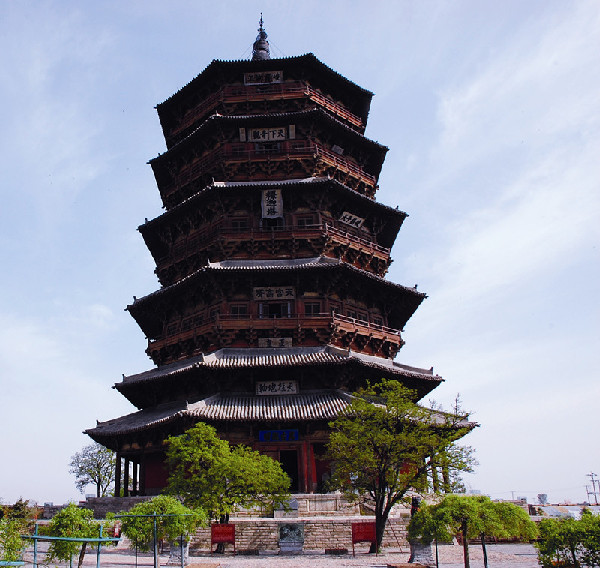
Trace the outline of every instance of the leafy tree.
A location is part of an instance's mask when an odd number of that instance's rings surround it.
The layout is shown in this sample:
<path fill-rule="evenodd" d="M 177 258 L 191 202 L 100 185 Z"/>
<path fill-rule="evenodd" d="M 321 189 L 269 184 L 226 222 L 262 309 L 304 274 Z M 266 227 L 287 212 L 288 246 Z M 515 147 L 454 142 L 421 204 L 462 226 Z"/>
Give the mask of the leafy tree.
<path fill-rule="evenodd" d="M 29 500 L 25 500 L 21 497 L 12 505 L 6 505 L 0 508 L 0 518 L 6 518 L 12 520 L 20 521 L 24 528 L 31 526 L 33 522 L 33 520 L 37 518 L 41 511 L 41 509 L 34 504 L 30 504 Z"/>
<path fill-rule="evenodd" d="M 182 497 L 185 504 L 193 508 L 201 508 L 208 512 L 209 516 L 227 522 L 229 515 L 237 506 L 248 507 L 265 505 L 268 500 L 276 506 L 286 501 L 289 497 L 290 480 L 278 462 L 244 446 L 231 447 L 227 441 L 218 438 L 215 429 L 203 423 L 198 423 L 182 435 L 168 438 L 167 462 L 170 469 L 168 492 Z"/>
<path fill-rule="evenodd" d="M 4 518 L 0 518 L 0 561 L 5 561 L 12 562 L 19 561 L 21 558 L 23 546 L 23 542 L 20 536 L 23 529 L 23 523 L 19 520 Z"/>
<path fill-rule="evenodd" d="M 357 501 L 370 499 L 374 502 L 376 529 L 376 547 L 372 547 L 371 553 L 377 551 L 381 546 L 386 523 L 392 507 L 402 500 L 410 489 L 423 487 L 434 462 L 443 463 L 447 470 L 471 471 L 472 460 L 470 448 L 462 448 L 456 445 L 455 441 L 466 434 L 473 426 L 466 421 L 466 415 L 457 408 L 454 413 L 443 413 L 422 408 L 414 402 L 415 394 L 396 381 L 384 380 L 382 382 L 357 392 L 346 412 L 330 424 L 332 431 L 328 447 L 328 454 L 335 463 L 331 483 L 332 487 L 341 489 L 350 500 Z"/>
<path fill-rule="evenodd" d="M 114 475 L 116 459 L 114 452 L 95 442 L 95 443 L 85 446 L 81 451 L 76 453 L 71 457 L 70 466 L 70 473 L 74 474 L 76 479 L 76 486 L 79 491 L 83 493 L 87 484 L 92 484 L 96 485 L 96 494 L 98 498 L 104 496 L 114 480 Z"/>
<path fill-rule="evenodd" d="M 149 550 L 154 538 L 154 519 L 153 515 L 157 514 L 156 521 L 157 539 L 173 541 L 181 536 L 186 537 L 193 533 L 196 528 L 206 523 L 207 517 L 203 510 L 193 510 L 186 507 L 174 497 L 164 495 L 160 495 L 150 500 L 138 504 L 128 511 L 120 513 L 123 532 L 138 549 L 145 551 Z"/>
<path fill-rule="evenodd" d="M 435 539 L 445 541 L 451 540 L 455 536 L 460 536 L 463 544 L 464 564 L 466 568 L 470 566 L 468 540 L 480 537 L 482 546 L 485 568 L 488 564 L 485 537 L 533 539 L 537 534 L 536 526 L 525 511 L 512 503 L 494 502 L 484 496 L 470 496 L 446 495 L 442 501 L 437 504 L 429 506 L 425 505 L 414 515 L 409 526 L 409 538 L 419 537 L 427 543 Z"/>
<path fill-rule="evenodd" d="M 74 503 L 70 503 L 69 505 L 60 511 L 53 517 L 48 526 L 47 533 L 51 536 L 74 538 L 99 538 L 99 523 L 93 520 L 93 511 L 77 507 Z M 48 551 L 48 561 L 68 561 L 79 551 L 78 567 L 81 568 L 86 551 L 87 542 L 55 541 L 51 541 Z"/>
<path fill-rule="evenodd" d="M 588 510 L 584 510 L 580 521 L 572 518 L 554 519 L 544 519 L 539 523 L 540 539 L 535 545 L 538 550 L 538 558 L 541 565 L 546 568 L 551 568 L 560 563 L 578 568 L 582 565 L 593 566 L 600 566 L 600 517 L 592 515 Z"/>

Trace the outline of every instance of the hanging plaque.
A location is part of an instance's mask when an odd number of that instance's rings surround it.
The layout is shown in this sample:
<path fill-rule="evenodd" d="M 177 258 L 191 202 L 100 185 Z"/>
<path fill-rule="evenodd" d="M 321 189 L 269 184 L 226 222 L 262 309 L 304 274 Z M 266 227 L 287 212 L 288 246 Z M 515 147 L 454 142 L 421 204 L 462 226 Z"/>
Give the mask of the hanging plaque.
<path fill-rule="evenodd" d="M 283 206 L 282 193 L 280 189 L 262 190 L 262 218 L 278 218 L 283 217 Z"/>
<path fill-rule="evenodd" d="M 276 83 L 281 83 L 283 80 L 283 71 L 267 71 L 265 72 L 253 72 L 244 74 L 244 85 L 254 85 Z"/>
<path fill-rule="evenodd" d="M 295 288 L 291 286 L 279 286 L 275 287 L 253 287 L 253 300 L 288 300 L 295 299 Z"/>
<path fill-rule="evenodd" d="M 275 141 L 279 141 L 287 139 L 288 131 L 288 127 L 269 127 L 265 128 L 253 128 L 248 130 L 248 140 L 254 142 Z"/>
<path fill-rule="evenodd" d="M 258 338 L 258 348 L 288 348 L 293 346 L 291 337 L 279 337 L 275 338 Z"/>
<path fill-rule="evenodd" d="M 298 392 L 298 383 L 294 380 L 276 380 L 272 381 L 256 381 L 256 394 L 265 396 L 268 395 L 297 394 Z"/>
<path fill-rule="evenodd" d="M 340 217 L 339 221 L 357 228 L 360 228 L 363 224 L 365 220 L 364 218 L 361 218 L 351 213 L 344 211 Z"/>

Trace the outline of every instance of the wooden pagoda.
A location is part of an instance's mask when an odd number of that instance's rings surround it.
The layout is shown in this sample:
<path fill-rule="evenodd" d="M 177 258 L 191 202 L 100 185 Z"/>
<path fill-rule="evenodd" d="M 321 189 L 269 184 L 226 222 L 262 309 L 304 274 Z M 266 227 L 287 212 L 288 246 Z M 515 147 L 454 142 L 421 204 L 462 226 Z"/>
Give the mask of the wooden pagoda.
<path fill-rule="evenodd" d="M 116 494 L 153 495 L 166 485 L 163 441 L 202 420 L 214 426 L 222 437 L 234 443 L 244 443 L 280 461 L 291 478 L 293 492 L 320 492 L 330 464 L 322 458 L 330 421 L 348 405 L 352 392 L 367 382 L 393 377 L 424 397 L 443 380 L 431 371 L 399 364 L 393 360 L 403 344 L 402 330 L 426 295 L 385 279 L 392 245 L 407 214 L 376 201 L 377 182 L 387 149 L 364 135 L 372 94 L 329 68 L 311 54 L 271 60 L 262 18 L 251 61 L 213 61 L 203 72 L 157 108 L 168 150 L 150 162 L 166 212 L 138 227 L 155 261 L 160 289 L 126 307 L 148 339 L 147 352 L 156 368 L 125 378 L 115 386 L 139 411 L 101 423 L 85 432 L 95 440 L 118 453 Z"/>

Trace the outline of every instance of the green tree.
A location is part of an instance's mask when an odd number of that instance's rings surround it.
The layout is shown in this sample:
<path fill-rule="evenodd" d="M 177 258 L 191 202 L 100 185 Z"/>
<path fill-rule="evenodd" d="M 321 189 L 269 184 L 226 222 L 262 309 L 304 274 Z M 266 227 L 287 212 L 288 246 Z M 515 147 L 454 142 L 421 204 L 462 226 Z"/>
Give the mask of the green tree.
<path fill-rule="evenodd" d="M 8 518 L 0 518 L 0 561 L 16 562 L 20 560 L 22 554 L 23 542 L 20 535 L 23 530 L 24 526 L 22 521 Z"/>
<path fill-rule="evenodd" d="M 93 519 L 93 511 L 77 507 L 74 503 L 70 503 L 69 505 L 60 511 L 53 517 L 48 526 L 47 531 L 48 535 L 52 536 L 83 539 L 88 538 L 98 538 L 100 533 L 99 529 L 100 524 Z M 79 551 L 78 568 L 82 566 L 88 542 L 59 541 L 51 541 L 48 551 L 47 561 L 68 561 Z"/>
<path fill-rule="evenodd" d="M 182 435 L 168 438 L 167 461 L 170 471 L 168 483 L 168 493 L 182 497 L 186 505 L 207 511 L 210 517 L 226 523 L 230 513 L 238 506 L 246 507 L 263 506 L 269 501 L 274 507 L 288 500 L 290 481 L 278 462 L 244 446 L 231 447 L 228 442 L 219 438 L 214 428 L 203 423 L 198 423 Z"/>
<path fill-rule="evenodd" d="M 584 510 L 580 521 L 573 518 L 553 519 L 544 519 L 539 523 L 540 539 L 535 545 L 538 550 L 538 558 L 541 565 L 546 568 L 550 568 L 560 564 L 577 567 L 582 565 L 593 566 L 600 566 L 600 517 L 592 515 L 588 510 Z"/>
<path fill-rule="evenodd" d="M 523 509 L 511 503 L 495 502 L 484 496 L 446 495 L 441 502 L 430 506 L 424 505 L 413 517 L 409 526 L 409 538 L 420 538 L 426 542 L 430 542 L 435 539 L 445 541 L 451 540 L 455 536 L 460 536 L 462 541 L 465 568 L 470 567 L 468 540 L 480 537 L 484 558 L 484 567 L 488 567 L 487 552 L 485 542 L 486 537 L 505 538 L 520 538 L 529 540 L 537 536 L 537 527 Z"/>
<path fill-rule="evenodd" d="M 194 532 L 197 527 L 206 523 L 207 519 L 206 513 L 200 509 L 193 510 L 183 505 L 180 501 L 173 497 L 165 495 L 159 495 L 150 500 L 138 504 L 128 511 L 120 513 L 123 533 L 130 539 L 134 546 L 144 551 L 149 550 L 154 538 L 154 515 L 158 515 L 156 519 L 157 539 L 173 541 L 182 536 L 186 538 Z"/>
<path fill-rule="evenodd" d="M 471 471 L 472 462 L 471 449 L 458 446 L 454 443 L 473 427 L 458 408 L 452 413 L 424 409 L 415 403 L 415 394 L 396 381 L 386 380 L 357 392 L 346 412 L 330 423 L 332 430 L 327 453 L 334 462 L 334 470 L 331 481 L 332 487 L 341 489 L 350 500 L 357 501 L 371 500 L 374 504 L 377 541 L 371 552 L 378 550 L 381 546 L 386 523 L 393 506 L 400 502 L 411 488 L 424 487 L 434 459 L 448 470 L 461 471 Z"/>
<path fill-rule="evenodd" d="M 77 488 L 82 494 L 88 484 L 92 484 L 96 485 L 96 493 L 97 497 L 104 497 L 114 480 L 114 476 L 116 459 L 114 452 L 95 442 L 95 443 L 85 446 L 81 451 L 74 454 L 71 458 L 69 472 L 75 475 Z"/>

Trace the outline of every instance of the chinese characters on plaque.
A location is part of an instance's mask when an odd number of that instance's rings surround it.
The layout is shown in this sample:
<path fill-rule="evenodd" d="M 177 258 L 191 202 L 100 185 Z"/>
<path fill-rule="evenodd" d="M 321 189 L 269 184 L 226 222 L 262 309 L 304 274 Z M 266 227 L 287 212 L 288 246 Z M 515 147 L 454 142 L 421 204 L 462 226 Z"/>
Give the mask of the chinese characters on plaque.
<path fill-rule="evenodd" d="M 295 288 L 291 286 L 280 286 L 276 287 L 253 287 L 253 300 L 265 300 L 288 299 L 295 299 Z"/>
<path fill-rule="evenodd" d="M 360 228 L 364 222 L 365 219 L 357 216 L 351 213 L 344 211 L 338 220 L 356 228 Z"/>
<path fill-rule="evenodd" d="M 244 73 L 244 85 L 253 85 L 273 83 L 281 83 L 283 80 L 283 75 L 282 71 L 269 71 L 265 72 L 260 72 Z"/>
<path fill-rule="evenodd" d="M 262 190 L 262 218 L 276 218 L 283 217 L 283 207 L 282 194 L 280 189 Z"/>
<path fill-rule="evenodd" d="M 292 347 L 292 337 L 280 337 L 278 338 L 258 338 L 258 347 L 263 348 L 285 348 Z"/>
<path fill-rule="evenodd" d="M 268 128 L 254 128 L 248 129 L 248 140 L 252 142 L 274 141 L 278 141 L 287 139 L 287 127 L 270 127 Z"/>
<path fill-rule="evenodd" d="M 256 381 L 256 395 L 270 395 L 293 394 L 298 394 L 298 385 L 296 380 L 277 380 L 273 381 Z"/>
<path fill-rule="evenodd" d="M 264 442 L 280 442 L 299 441 L 299 431 L 296 429 L 291 429 L 289 430 L 263 430 L 259 431 L 259 441 Z"/>

